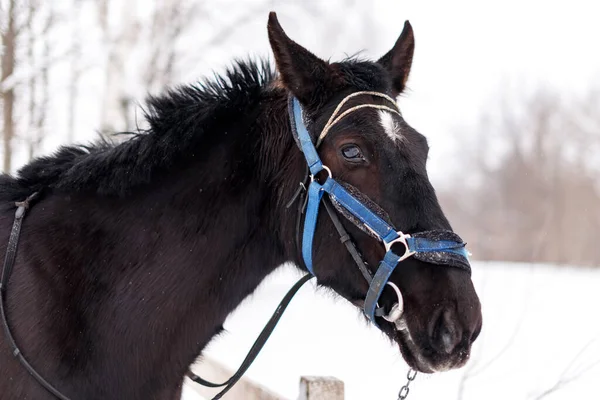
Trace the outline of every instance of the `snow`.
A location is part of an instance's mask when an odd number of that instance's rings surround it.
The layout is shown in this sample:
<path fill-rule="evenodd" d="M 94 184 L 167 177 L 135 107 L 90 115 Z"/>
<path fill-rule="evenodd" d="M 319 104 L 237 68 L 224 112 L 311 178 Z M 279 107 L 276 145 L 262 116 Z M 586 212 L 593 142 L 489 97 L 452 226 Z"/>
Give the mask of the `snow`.
<path fill-rule="evenodd" d="M 600 359 L 600 320 L 593 305 L 600 304 L 600 270 L 540 265 L 475 262 L 473 279 L 482 302 L 484 323 L 482 334 L 475 344 L 470 364 L 460 370 L 430 375 L 419 374 L 411 387 L 410 399 L 534 399 L 553 386 L 561 376 L 566 380 L 579 376 L 544 398 L 548 400 L 567 399 L 600 399 L 600 367 L 595 365 Z M 290 399 L 297 399 L 300 375 L 334 376 L 345 381 L 346 400 L 383 399 L 396 399 L 399 388 L 404 384 L 407 367 L 395 346 L 374 328 L 367 324 L 355 307 L 328 291 L 318 289 L 310 281 L 298 294 L 260 355 L 247 373 L 247 377 Z M 291 266 L 284 266 L 267 279 L 225 322 L 227 332 L 209 345 L 205 354 L 233 370 L 237 367 L 282 296 L 300 275 Z M 198 400 L 186 389 L 184 400 Z"/>
<path fill-rule="evenodd" d="M 205 398 L 194 392 L 193 391 L 187 383 L 183 388 L 182 395 L 182 400 L 206 400 Z"/>
<path fill-rule="evenodd" d="M 190 384 L 186 384 L 183 388 L 182 395 L 182 400 L 206 400 L 205 398 L 196 393 L 190 388 Z"/>

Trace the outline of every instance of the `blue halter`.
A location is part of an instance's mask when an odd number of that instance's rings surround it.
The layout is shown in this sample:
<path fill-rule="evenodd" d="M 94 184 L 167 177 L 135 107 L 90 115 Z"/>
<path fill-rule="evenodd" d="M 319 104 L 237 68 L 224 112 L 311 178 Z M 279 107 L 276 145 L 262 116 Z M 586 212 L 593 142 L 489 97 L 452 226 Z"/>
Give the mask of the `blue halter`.
<path fill-rule="evenodd" d="M 297 135 L 297 139 L 310 171 L 310 184 L 308 188 L 308 199 L 302 239 L 302 254 L 305 265 L 309 272 L 314 275 L 312 258 L 313 244 L 319 208 L 323 196 L 326 192 L 331 200 L 339 204 L 357 219 L 369 231 L 379 238 L 384 245 L 386 253 L 370 283 L 363 310 L 366 316 L 376 325 L 375 316 L 378 301 L 392 273 L 399 263 L 409 257 L 422 254 L 437 255 L 441 254 L 452 255 L 462 261 L 458 263 L 445 262 L 443 257 L 432 257 L 428 262 L 448 265 L 470 270 L 468 262 L 468 255 L 464 243 L 451 240 L 432 240 L 425 237 L 412 237 L 397 230 L 376 214 L 350 193 L 333 178 L 330 170 L 322 162 L 303 121 L 301 105 L 296 98 L 291 98 L 291 106 L 290 119 Z M 392 246 L 397 243 L 403 243 L 405 250 L 404 254 L 398 255 L 392 250 Z M 328 175 L 323 184 L 316 181 L 314 177 L 325 169 Z"/>

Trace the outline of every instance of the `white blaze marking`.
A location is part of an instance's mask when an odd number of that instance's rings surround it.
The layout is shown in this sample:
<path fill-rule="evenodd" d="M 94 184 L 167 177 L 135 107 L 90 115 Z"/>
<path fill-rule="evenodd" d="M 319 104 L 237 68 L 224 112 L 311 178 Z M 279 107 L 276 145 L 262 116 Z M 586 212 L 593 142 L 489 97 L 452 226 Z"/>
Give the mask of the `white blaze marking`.
<path fill-rule="evenodd" d="M 386 134 L 394 143 L 397 141 L 402 141 L 404 138 L 401 133 L 399 127 L 394 119 L 393 114 L 389 112 L 383 110 L 379 110 L 380 123 L 384 130 Z"/>

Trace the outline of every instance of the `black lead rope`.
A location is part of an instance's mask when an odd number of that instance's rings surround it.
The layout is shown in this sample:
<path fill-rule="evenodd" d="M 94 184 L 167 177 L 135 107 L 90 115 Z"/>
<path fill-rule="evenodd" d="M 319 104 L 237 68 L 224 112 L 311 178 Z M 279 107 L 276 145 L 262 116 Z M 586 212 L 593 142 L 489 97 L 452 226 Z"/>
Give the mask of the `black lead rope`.
<path fill-rule="evenodd" d="M 13 355 L 38 383 L 57 398 L 61 400 L 70 400 L 64 395 L 44 379 L 29 363 L 24 357 L 13 336 L 9 326 L 5 306 L 7 286 L 14 266 L 22 223 L 26 212 L 33 201 L 37 199 L 39 193 L 35 192 L 22 202 L 16 202 L 17 209 L 15 213 L 15 218 L 7 247 L 0 282 L 0 312 L 5 335 L 12 350 Z"/>
<path fill-rule="evenodd" d="M 239 380 L 251 365 L 258 355 L 269 338 L 290 302 L 301 287 L 314 276 L 307 274 L 300 279 L 287 293 L 281 301 L 268 322 L 263 329 L 240 366 L 233 376 L 223 383 L 217 384 L 203 379 L 189 371 L 187 376 L 195 382 L 208 387 L 219 387 L 226 386 L 212 400 L 221 399 L 223 395 L 231 389 Z"/>

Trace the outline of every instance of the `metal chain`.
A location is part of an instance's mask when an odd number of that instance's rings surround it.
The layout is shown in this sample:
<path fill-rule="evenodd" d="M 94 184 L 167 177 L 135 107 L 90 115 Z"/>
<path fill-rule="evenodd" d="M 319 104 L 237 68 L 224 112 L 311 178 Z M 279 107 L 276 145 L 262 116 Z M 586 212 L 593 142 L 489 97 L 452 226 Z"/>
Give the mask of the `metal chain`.
<path fill-rule="evenodd" d="M 404 400 L 408 397 L 409 391 L 409 386 L 411 382 L 415 380 L 417 373 L 418 372 L 410 368 L 407 374 L 407 383 L 403 386 L 401 388 L 398 395 L 398 400 Z"/>

